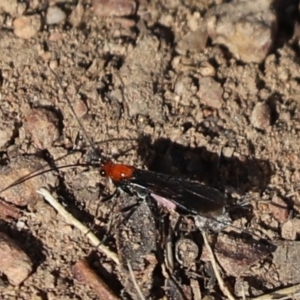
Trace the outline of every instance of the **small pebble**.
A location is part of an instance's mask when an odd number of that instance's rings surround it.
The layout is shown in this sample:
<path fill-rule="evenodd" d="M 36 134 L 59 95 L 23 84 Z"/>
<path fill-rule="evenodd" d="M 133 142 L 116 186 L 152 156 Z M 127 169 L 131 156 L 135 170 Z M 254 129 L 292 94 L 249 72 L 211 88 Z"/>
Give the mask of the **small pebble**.
<path fill-rule="evenodd" d="M 64 22 L 66 18 L 66 14 L 63 10 L 56 6 L 51 6 L 47 9 L 46 18 L 46 24 L 49 25 L 53 25 L 58 24 Z"/>
<path fill-rule="evenodd" d="M 291 219 L 289 220 L 283 224 L 282 223 L 281 233 L 281 237 L 286 240 L 290 240 L 295 241 L 298 237 L 300 233 L 300 219 Z"/>
<path fill-rule="evenodd" d="M 216 71 L 214 67 L 209 63 L 208 62 L 204 62 L 200 65 L 199 69 L 199 73 L 200 73 L 202 77 L 214 77 L 216 75 Z"/>
<path fill-rule="evenodd" d="M 34 143 L 36 147 L 42 150 L 47 149 L 52 146 L 53 142 L 59 137 L 58 122 L 56 115 L 50 111 L 43 109 L 32 109 L 29 115 L 27 115 L 25 119 L 24 126 L 26 132 L 30 134 Z"/>
<path fill-rule="evenodd" d="M 206 31 L 202 28 L 200 28 L 193 32 L 190 32 L 180 40 L 176 49 L 181 55 L 184 55 L 189 52 L 199 52 L 201 51 L 205 48 L 207 41 L 208 36 Z"/>
<path fill-rule="evenodd" d="M 269 210 L 270 212 L 278 222 L 282 223 L 287 221 L 289 216 L 289 213 L 287 205 L 280 197 L 276 196 L 274 197 L 273 197 L 272 201 L 269 205 Z"/>
<path fill-rule="evenodd" d="M 24 222 L 19 220 L 16 224 L 17 229 L 20 231 L 26 227 L 24 226 L 26 226 Z"/>
<path fill-rule="evenodd" d="M 17 243 L 5 234 L 0 231 L 0 258 L 1 256 L 0 265 L 0 271 L 6 275 L 9 282 L 13 285 L 18 286 L 28 277 L 32 270 L 32 263 L 26 253 L 21 249 Z"/>
<path fill-rule="evenodd" d="M 0 3 L 0 13 L 4 12 L 4 13 L 8 14 L 12 17 L 19 16 L 23 14 L 26 9 L 26 4 L 24 3 L 18 3 L 18 1 L 16 0 L 1 0 Z"/>
<path fill-rule="evenodd" d="M 55 70 L 58 66 L 58 61 L 56 60 L 51 60 L 49 63 L 49 67 L 53 70 Z"/>
<path fill-rule="evenodd" d="M 16 18 L 13 22 L 14 33 L 17 37 L 25 39 L 29 39 L 33 37 L 37 34 L 41 27 L 41 20 L 40 16 L 36 14 L 36 15 L 27 16 L 23 16 Z"/>
<path fill-rule="evenodd" d="M 265 103 L 257 103 L 254 108 L 252 112 L 250 120 L 252 125 L 256 128 L 259 129 L 264 130 L 268 128 L 270 126 L 271 122 L 271 112 L 269 106 Z"/>
<path fill-rule="evenodd" d="M 247 63 L 253 62 L 260 63 L 264 60 L 272 48 L 278 25 L 277 22 L 276 12 L 272 7 L 271 0 L 256 0 L 250 1 L 238 0 L 236 1 L 227 2 L 215 6 L 206 13 L 204 20 L 204 26 L 207 30 L 209 36 L 215 44 L 221 44 L 227 47 L 232 54 L 238 59 Z"/>
<path fill-rule="evenodd" d="M 95 15 L 100 17 L 123 16 L 130 16 L 134 14 L 135 14 L 137 6 L 136 7 L 136 2 L 131 0 L 93 0 L 93 5 L 94 13 Z"/>
<path fill-rule="evenodd" d="M 78 118 L 80 118 L 87 114 L 88 110 L 86 105 L 83 100 L 78 100 L 75 102 L 73 107 L 76 114 Z"/>
<path fill-rule="evenodd" d="M 222 152 L 223 156 L 227 158 L 231 158 L 232 157 L 234 152 L 234 148 L 230 147 L 224 147 L 222 150 Z"/>
<path fill-rule="evenodd" d="M 71 22 L 72 26 L 79 26 L 81 24 L 84 12 L 84 7 L 80 1 L 78 1 L 78 3 L 76 7 L 72 12 L 69 18 L 70 24 Z"/>
<path fill-rule="evenodd" d="M 223 89 L 220 84 L 212 78 L 210 77 L 199 78 L 200 87 L 199 90 L 197 94 L 200 99 L 200 102 L 204 104 L 213 108 L 220 109 L 222 106 L 224 102 L 222 98 L 223 93 Z"/>
<path fill-rule="evenodd" d="M 175 94 L 179 96 L 184 96 L 188 95 L 191 90 L 192 90 L 194 86 L 192 78 L 191 78 L 187 76 L 179 76 L 175 83 L 174 90 Z"/>

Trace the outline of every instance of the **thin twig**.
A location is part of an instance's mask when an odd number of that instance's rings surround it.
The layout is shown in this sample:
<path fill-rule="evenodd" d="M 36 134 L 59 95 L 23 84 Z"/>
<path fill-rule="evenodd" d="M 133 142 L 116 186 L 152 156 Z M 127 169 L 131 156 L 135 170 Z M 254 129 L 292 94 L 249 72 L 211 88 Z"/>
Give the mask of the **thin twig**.
<path fill-rule="evenodd" d="M 19 209 L 16 207 L 8 203 L 1 200 L 0 201 L 0 219 L 2 219 L 6 221 L 10 219 L 15 219 L 15 220 L 19 219 L 21 214 Z"/>
<path fill-rule="evenodd" d="M 217 263 L 213 252 L 210 246 L 205 233 L 206 232 L 202 231 L 202 234 L 205 245 L 210 255 L 210 260 L 216 277 L 220 288 L 222 292 L 222 293 L 228 298 L 226 299 L 235 300 L 235 298 L 229 290 L 220 274 L 219 267 Z"/>
<path fill-rule="evenodd" d="M 53 197 L 47 189 L 43 188 L 40 189 L 36 192 L 43 196 L 48 203 L 52 206 L 65 218 L 66 222 L 73 225 L 83 233 L 90 241 L 92 245 L 96 247 L 108 257 L 113 260 L 116 264 L 120 264 L 118 257 L 114 252 L 110 251 L 107 247 L 103 245 L 99 239 L 91 232 L 89 228 L 84 225 L 79 221 L 75 218 L 74 219 L 73 215 L 66 211 L 62 205 Z"/>
<path fill-rule="evenodd" d="M 73 266 L 72 270 L 74 277 L 78 282 L 87 284 L 89 286 L 94 290 L 99 297 L 100 299 L 113 300 L 117 300 L 119 299 L 114 293 L 101 278 L 98 277 L 96 273 L 92 270 L 85 259 L 83 259 L 76 262 L 77 263 Z"/>
<path fill-rule="evenodd" d="M 145 298 L 137 282 L 136 281 L 131 265 L 129 261 L 130 260 L 127 260 L 127 264 L 130 276 L 136 290 L 141 300 L 145 300 Z"/>

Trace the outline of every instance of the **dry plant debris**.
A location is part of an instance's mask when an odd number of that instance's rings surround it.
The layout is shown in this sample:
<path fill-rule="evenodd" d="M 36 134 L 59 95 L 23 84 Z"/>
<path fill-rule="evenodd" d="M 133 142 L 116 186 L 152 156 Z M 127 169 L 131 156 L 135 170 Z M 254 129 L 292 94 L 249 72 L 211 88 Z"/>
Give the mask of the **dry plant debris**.
<path fill-rule="evenodd" d="M 116 263 L 119 264 L 119 260 L 117 256 L 106 247 L 102 244 L 102 243 L 89 229 L 76 219 L 70 213 L 66 211 L 62 205 L 44 188 L 38 189 L 38 193 L 44 197 L 65 219 L 67 223 L 69 223 L 73 225 L 81 231 L 90 241 L 92 245 L 96 247 L 101 251 L 104 253 Z"/>
<path fill-rule="evenodd" d="M 97 275 L 90 267 L 87 262 L 83 259 L 75 263 L 72 269 L 74 278 L 80 283 L 82 283 L 86 284 L 92 288 L 96 293 L 99 297 L 100 299 L 115 300 L 119 299 L 111 290 Z"/>

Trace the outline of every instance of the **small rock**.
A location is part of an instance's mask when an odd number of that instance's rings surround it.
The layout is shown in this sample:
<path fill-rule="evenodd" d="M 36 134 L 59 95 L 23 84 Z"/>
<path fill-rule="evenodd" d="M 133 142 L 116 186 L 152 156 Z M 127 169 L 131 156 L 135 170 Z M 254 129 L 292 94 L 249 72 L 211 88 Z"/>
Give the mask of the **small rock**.
<path fill-rule="evenodd" d="M 245 297 L 250 298 L 251 295 L 250 295 L 249 291 L 251 290 L 251 286 L 250 286 L 249 282 L 245 281 L 244 278 L 237 277 L 237 280 L 235 281 L 234 288 L 234 292 L 235 296 L 240 298 L 245 299 Z"/>
<path fill-rule="evenodd" d="M 29 39 L 35 36 L 40 29 L 41 27 L 41 20 L 40 16 L 36 14 L 36 15 L 27 16 L 23 16 L 16 18 L 13 22 L 14 33 L 17 37 L 25 39 Z"/>
<path fill-rule="evenodd" d="M 256 128 L 259 129 L 263 130 L 269 127 L 271 123 L 271 112 L 269 106 L 265 103 L 257 103 L 254 108 L 252 112 L 250 120 L 252 125 Z"/>
<path fill-rule="evenodd" d="M 200 87 L 199 90 L 197 94 L 200 99 L 200 102 L 204 104 L 213 108 L 220 109 L 224 103 L 222 98 L 223 92 L 223 88 L 222 88 L 220 83 L 216 82 L 213 78 L 209 77 L 199 78 Z"/>
<path fill-rule="evenodd" d="M 283 238 L 287 240 L 294 240 L 298 239 L 300 232 L 300 219 L 290 219 L 282 225 L 281 232 L 282 239 Z"/>
<path fill-rule="evenodd" d="M 52 146 L 53 142 L 59 137 L 58 122 L 57 118 L 55 114 L 47 110 L 43 109 L 32 109 L 30 113 L 26 118 L 24 123 L 24 127 L 26 131 L 30 134 L 34 143 L 36 147 L 42 150 L 46 149 Z"/>
<path fill-rule="evenodd" d="M 22 221 L 19 220 L 16 224 L 16 228 L 20 231 L 23 230 L 26 226 L 26 224 Z"/>
<path fill-rule="evenodd" d="M 76 7 L 72 12 L 69 18 L 69 20 L 73 27 L 74 25 L 75 27 L 80 25 L 82 21 L 82 19 L 84 12 L 84 7 L 80 1 L 78 1 L 78 3 Z"/>
<path fill-rule="evenodd" d="M 277 251 L 273 252 L 273 259 L 272 261 L 273 267 L 276 271 L 276 282 L 284 282 L 290 285 L 294 285 L 298 284 L 300 280 L 300 275 L 299 271 L 300 267 L 299 254 L 300 241 L 277 241 L 278 245 Z"/>
<path fill-rule="evenodd" d="M 288 218 L 289 214 L 287 205 L 280 197 L 276 196 L 274 197 L 273 197 L 272 201 L 269 205 L 269 210 L 276 220 L 281 223 L 286 222 Z"/>
<path fill-rule="evenodd" d="M 222 150 L 222 155 L 227 158 L 231 158 L 233 155 L 235 149 L 231 147 L 224 147 Z"/>
<path fill-rule="evenodd" d="M 198 72 L 200 73 L 202 77 L 214 77 L 216 75 L 216 71 L 214 67 L 209 63 L 207 62 L 203 62 L 200 66 Z"/>
<path fill-rule="evenodd" d="M 194 83 L 193 84 L 193 79 L 190 77 L 182 75 L 183 76 L 178 76 L 174 88 L 174 93 L 179 96 L 184 97 L 191 97 L 191 95 L 193 95 L 197 89 Z"/>
<path fill-rule="evenodd" d="M 180 40 L 176 49 L 179 54 L 184 55 L 188 52 L 199 52 L 203 50 L 205 48 L 208 36 L 207 31 L 202 28 L 200 28 L 196 30 L 196 31 L 188 33 L 181 41 Z"/>
<path fill-rule="evenodd" d="M 275 10 L 271 8 L 273 0 L 260 0 L 248 1 L 240 0 L 238 1 L 233 1 L 229 3 L 225 3 L 214 7 L 208 11 L 204 19 L 204 23 L 207 29 L 208 35 L 214 41 L 212 43 L 221 44 L 227 47 L 237 59 L 241 60 L 247 63 L 253 62 L 256 63 L 261 63 L 265 58 L 271 49 L 273 44 L 275 34 L 277 30 L 277 20 Z"/>
<path fill-rule="evenodd" d="M 26 4 L 24 3 L 18 3 L 18 1 L 16 0 L 3 0 L 1 1 L 0 2 L 0 13 L 2 14 L 3 12 L 13 17 L 22 15 L 26 9 Z"/>
<path fill-rule="evenodd" d="M 136 2 L 132 0 L 93 0 L 93 5 L 94 13 L 95 15 L 100 17 L 123 16 L 130 16 L 134 14 L 135 14 L 137 6 L 136 7 Z"/>
<path fill-rule="evenodd" d="M 49 67 L 53 70 L 55 70 L 58 66 L 58 61 L 56 60 L 51 60 L 49 63 Z"/>
<path fill-rule="evenodd" d="M 13 285 L 19 285 L 28 277 L 32 270 L 32 263 L 26 253 L 17 245 L 15 241 L 14 241 L 5 234 L 0 231 L 0 258 L 1 256 L 0 265 L 0 271 L 4 273 L 7 277 L 8 281 Z"/>
<path fill-rule="evenodd" d="M 82 100 L 78 100 L 72 105 L 74 105 L 73 107 L 77 117 L 80 118 L 84 116 L 88 111 L 86 104 Z"/>
<path fill-rule="evenodd" d="M 63 10 L 56 6 L 51 6 L 47 9 L 46 16 L 46 24 L 51 25 L 58 24 L 64 22 L 66 18 L 66 14 Z"/>

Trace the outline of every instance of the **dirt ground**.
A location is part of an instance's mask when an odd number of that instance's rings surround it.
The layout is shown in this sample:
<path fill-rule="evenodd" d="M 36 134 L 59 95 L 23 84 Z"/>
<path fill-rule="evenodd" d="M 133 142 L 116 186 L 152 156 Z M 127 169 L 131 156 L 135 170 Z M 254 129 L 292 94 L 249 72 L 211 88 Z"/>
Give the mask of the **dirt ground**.
<path fill-rule="evenodd" d="M 140 1 L 137 7 L 134 1 L 120 1 L 121 5 L 109 5 L 110 1 L 35 1 L 9 2 L 17 7 L 15 13 L 0 8 L 0 73 L 1 91 L 0 112 L 1 198 L 19 211 L 10 218 L 1 215 L 1 231 L 19 244 L 32 261 L 32 270 L 25 281 L 17 285 L 12 284 L 4 266 L 1 266 L 0 299 L 99 299 L 89 282 L 79 283 L 71 267 L 84 257 L 89 265 L 112 290 L 118 299 L 140 299 L 127 266 L 128 260 L 145 299 L 226 299 L 217 282 L 200 233 L 195 227 L 192 218 L 186 217 L 180 220 L 176 213 L 158 210 L 143 203 L 128 217 L 127 207 L 137 199 L 124 193 L 107 202 L 100 202 L 116 188 L 93 167 L 81 166 L 53 170 L 60 165 L 86 163 L 92 150 L 83 130 L 74 116 L 66 99 L 68 97 L 88 136 L 105 157 L 111 158 L 116 162 L 199 181 L 219 189 L 233 206 L 235 201 L 247 203 L 233 212 L 234 220 L 232 230 L 247 233 L 254 241 L 241 237 L 229 238 L 223 233 L 210 235 L 210 240 L 221 267 L 221 274 L 234 296 L 252 298 L 300 283 L 300 260 L 297 254 L 300 223 L 297 218 L 300 207 L 300 143 L 300 86 L 298 5 L 297 1 L 285 1 L 281 8 L 282 15 L 291 7 L 297 8 L 289 22 L 283 22 L 279 12 L 276 34 L 272 38 L 272 47 L 260 63 L 249 63 L 237 58 L 226 46 L 215 43 L 211 37 L 197 50 L 182 50 L 186 35 L 198 26 L 208 9 L 221 5 L 223 1 Z M 120 266 L 94 247 L 80 231 L 71 225 L 35 192 L 40 187 L 47 187 L 65 208 L 93 231 L 100 240 L 106 235 L 105 245 L 120 258 Z M 38 169 L 45 164 L 51 171 L 10 188 L 4 189 L 20 178 Z M 52 24 L 47 13 L 49 5 L 57 7 L 65 13 L 60 24 Z M 41 25 L 35 33 L 33 24 L 24 34 L 27 20 L 17 19 L 21 16 L 40 16 Z M 174 254 L 173 266 L 167 263 L 170 253 Z M 55 71 L 62 85 L 52 73 L 49 66 Z M 262 246 L 261 238 L 269 243 Z"/>

